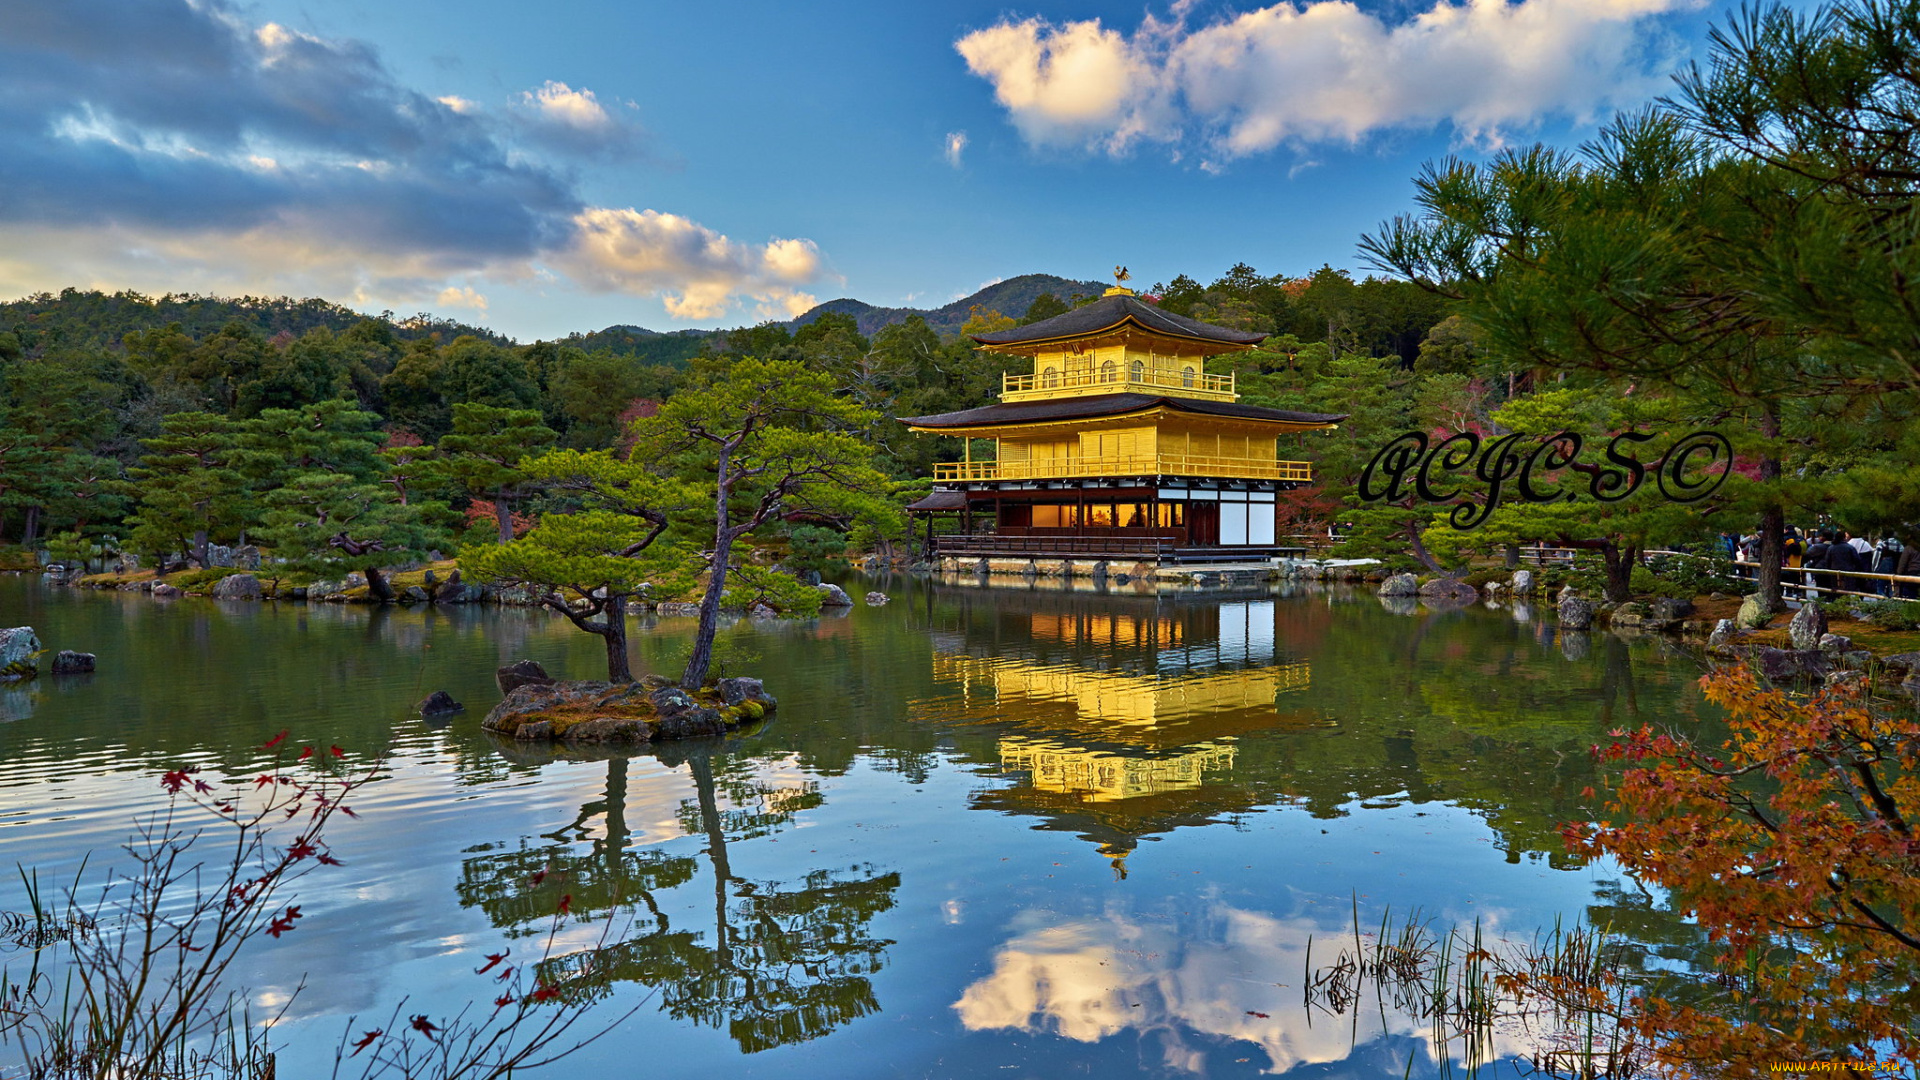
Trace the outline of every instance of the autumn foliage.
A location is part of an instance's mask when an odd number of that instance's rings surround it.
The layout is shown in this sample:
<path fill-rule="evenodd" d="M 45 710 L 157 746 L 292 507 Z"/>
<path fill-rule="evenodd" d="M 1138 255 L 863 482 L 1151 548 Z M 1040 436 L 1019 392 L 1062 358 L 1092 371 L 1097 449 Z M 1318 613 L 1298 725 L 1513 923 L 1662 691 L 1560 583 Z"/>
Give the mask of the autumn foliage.
<path fill-rule="evenodd" d="M 1669 1066 L 1724 1075 L 1764 1074 L 1772 1063 L 1839 1059 L 1920 1062 L 1920 838 L 1913 832 L 1920 809 L 1920 723 L 1876 705 L 1858 689 L 1832 688 L 1807 698 L 1764 687 L 1748 672 L 1727 668 L 1702 680 L 1708 699 L 1728 712 L 1729 736 L 1714 745 L 1648 727 L 1613 733 L 1617 741 L 1594 752 L 1623 767 L 1608 820 L 1567 826 L 1570 849 L 1589 856 L 1612 856 L 1639 880 L 1668 889 L 1675 910 L 1695 920 L 1711 942 L 1713 974 L 1673 993 L 1649 992 L 1635 1002 L 1627 1021 Z"/>

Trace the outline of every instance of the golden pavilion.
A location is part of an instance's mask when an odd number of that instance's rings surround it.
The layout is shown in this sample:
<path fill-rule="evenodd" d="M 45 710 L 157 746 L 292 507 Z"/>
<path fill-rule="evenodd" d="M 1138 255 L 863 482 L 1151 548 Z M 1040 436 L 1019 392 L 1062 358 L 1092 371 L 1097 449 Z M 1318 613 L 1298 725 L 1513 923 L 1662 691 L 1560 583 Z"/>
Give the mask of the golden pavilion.
<path fill-rule="evenodd" d="M 1021 556 L 1060 554 L 1174 561 L 1241 556 L 1260 559 L 1277 553 L 1276 493 L 1312 482 L 1309 464 L 1279 459 L 1279 435 L 1334 428 L 1345 415 L 1302 413 L 1238 404 L 1234 375 L 1206 373 L 1207 357 L 1255 348 L 1266 335 L 1205 324 L 1158 308 L 1117 286 L 1099 300 L 1034 324 L 973 336 L 980 349 L 1032 358 L 1032 372 L 1005 375 L 1000 403 L 962 411 L 903 419 L 910 430 L 957 436 L 964 442 L 961 462 L 936 465 L 936 491 L 909 509 L 963 514 L 963 534 L 936 539 L 936 555 Z M 974 460 L 975 440 L 993 439 L 993 459 Z M 978 519 L 992 522 L 991 533 L 978 533 L 971 526 Z"/>

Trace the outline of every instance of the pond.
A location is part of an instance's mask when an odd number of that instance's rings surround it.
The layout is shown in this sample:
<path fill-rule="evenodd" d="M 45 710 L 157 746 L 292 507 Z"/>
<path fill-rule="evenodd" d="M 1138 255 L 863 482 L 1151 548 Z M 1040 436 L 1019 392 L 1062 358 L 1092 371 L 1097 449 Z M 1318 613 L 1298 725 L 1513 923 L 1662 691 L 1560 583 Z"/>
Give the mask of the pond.
<path fill-rule="evenodd" d="M 272 735 L 385 765 L 329 836 L 343 864 L 304 879 L 298 932 L 260 941 L 237 978 L 264 1007 L 291 1003 L 277 1036 L 281 1077 L 327 1076 L 343 1029 L 375 1027 L 395 1009 L 442 1015 L 494 991 L 474 970 L 504 948 L 535 958 L 559 894 L 574 897 L 558 952 L 591 946 L 599 921 L 617 915 L 624 941 L 598 964 L 595 1016 L 632 1015 L 556 1069 L 584 1076 L 982 1077 L 1440 1074 L 1456 1055 L 1421 1022 L 1385 1008 L 1336 1014 L 1302 1004 L 1308 956 L 1391 914 L 1527 937 L 1560 921 L 1646 925 L 1639 894 L 1607 865 L 1581 866 L 1564 855 L 1558 825 L 1592 812 L 1590 747 L 1612 728 L 1683 718 L 1700 709 L 1696 664 L 1658 642 L 1566 635 L 1524 610 L 1390 608 L 1369 594 L 1284 585 L 1240 593 L 1175 595 L 891 577 L 846 582 L 852 595 L 881 588 L 894 602 L 803 622 L 743 622 L 723 631 L 717 657 L 728 672 L 759 674 L 781 701 L 776 719 L 746 736 L 623 757 L 529 753 L 481 733 L 497 666 L 526 657 L 576 679 L 603 675 L 599 641 L 540 611 L 243 603 L 48 589 L 32 578 L 0 579 L 0 625 L 34 625 L 46 647 L 96 652 L 100 670 L 0 692 L 0 838 L 6 858 L 51 880 L 98 882 L 138 816 L 165 804 L 159 773 L 185 765 L 242 784 L 270 765 Z M 636 669 L 672 673 L 688 650 L 692 619 L 645 621 L 632 642 Z M 438 688 L 468 704 L 451 722 L 424 722 L 410 708 Z M 16 879 L 0 888 L 0 911 L 25 904 Z"/>

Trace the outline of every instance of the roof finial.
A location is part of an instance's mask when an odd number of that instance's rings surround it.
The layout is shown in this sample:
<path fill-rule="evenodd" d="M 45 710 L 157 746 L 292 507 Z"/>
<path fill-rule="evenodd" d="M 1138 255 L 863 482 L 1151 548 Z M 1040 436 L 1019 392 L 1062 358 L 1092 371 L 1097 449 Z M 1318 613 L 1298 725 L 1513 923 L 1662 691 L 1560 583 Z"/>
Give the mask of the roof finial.
<path fill-rule="evenodd" d="M 1135 292 L 1121 284 L 1117 284 L 1107 289 L 1103 295 L 1107 297 L 1118 296 L 1135 296 Z M 1131 275 L 1127 267 L 1123 265 L 1115 265 L 1114 276 L 1117 283 L 1123 283 L 1130 279 Z"/>

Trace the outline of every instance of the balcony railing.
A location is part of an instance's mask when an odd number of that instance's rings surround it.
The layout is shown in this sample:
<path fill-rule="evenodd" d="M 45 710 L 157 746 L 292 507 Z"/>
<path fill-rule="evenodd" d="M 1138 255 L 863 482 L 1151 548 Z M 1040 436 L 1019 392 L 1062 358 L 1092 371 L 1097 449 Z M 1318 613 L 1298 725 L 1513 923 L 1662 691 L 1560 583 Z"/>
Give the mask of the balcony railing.
<path fill-rule="evenodd" d="M 1156 456 L 1051 458 L 1020 462 L 960 462 L 934 465 L 936 481 L 979 481 L 1156 475 L 1264 479 L 1307 482 L 1312 480 L 1311 464 L 1307 462 L 1202 455 L 1162 454 Z"/>
<path fill-rule="evenodd" d="M 1233 396 L 1235 392 L 1235 375 L 1191 374 L 1153 370 L 1142 371 L 1138 374 L 1117 370 L 1112 372 L 1098 371 L 1081 371 L 1051 374 L 1003 374 L 1003 400 L 1042 398 L 1061 392 L 1096 388 L 1113 393 L 1173 391 L 1177 397 L 1181 393 L 1197 396 Z"/>
<path fill-rule="evenodd" d="M 935 552 L 945 555 L 1048 554 L 1117 554 L 1155 556 L 1173 551 L 1178 546 L 1174 540 L 1156 537 L 1059 536 L 1055 537 L 980 535 L 943 535 L 936 538 Z"/>

